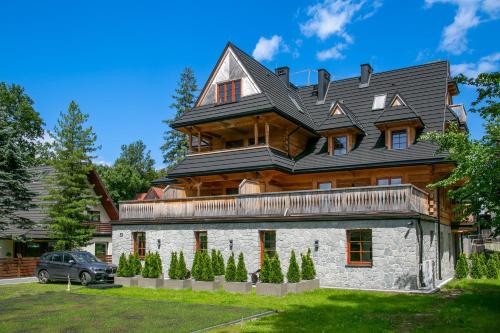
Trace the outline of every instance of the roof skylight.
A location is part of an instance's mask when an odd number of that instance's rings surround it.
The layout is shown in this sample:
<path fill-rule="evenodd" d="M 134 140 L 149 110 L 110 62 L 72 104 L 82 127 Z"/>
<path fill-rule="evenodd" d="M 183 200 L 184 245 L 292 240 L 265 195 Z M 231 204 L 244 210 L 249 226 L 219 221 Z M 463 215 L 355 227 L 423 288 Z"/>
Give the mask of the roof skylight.
<path fill-rule="evenodd" d="M 373 110 L 383 109 L 385 106 L 386 96 L 388 95 L 384 94 L 380 94 L 382 95 L 375 95 L 374 98 L 373 102 L 372 109 Z"/>

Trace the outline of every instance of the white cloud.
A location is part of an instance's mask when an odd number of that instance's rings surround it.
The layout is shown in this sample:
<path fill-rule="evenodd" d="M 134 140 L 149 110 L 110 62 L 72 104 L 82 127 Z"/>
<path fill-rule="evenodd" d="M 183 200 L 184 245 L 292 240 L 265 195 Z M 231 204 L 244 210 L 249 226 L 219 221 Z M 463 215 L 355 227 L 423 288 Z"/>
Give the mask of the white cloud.
<path fill-rule="evenodd" d="M 343 37 L 346 41 L 350 42 L 351 37 L 345 32 L 345 28 L 352 20 L 354 16 L 362 7 L 365 3 L 365 1 L 338 0 L 324 0 L 324 1 L 315 5 L 308 7 L 307 14 L 310 18 L 305 23 L 300 25 L 301 32 L 306 36 L 310 37 L 315 35 L 322 40 L 324 40 L 333 35 L 337 35 Z"/>
<path fill-rule="evenodd" d="M 340 52 L 348 46 L 344 43 L 340 43 L 328 49 L 321 51 L 317 52 L 316 56 L 318 60 L 323 61 L 330 59 L 340 59 L 344 58 L 344 55 Z"/>
<path fill-rule="evenodd" d="M 500 5 L 498 0 L 425 0 L 426 6 L 431 6 L 436 3 L 448 3 L 458 6 L 457 10 L 454 17 L 454 21 L 449 25 L 444 28 L 441 39 L 439 49 L 456 55 L 463 53 L 467 50 L 467 33 L 470 29 L 475 27 L 482 23 L 484 20 L 480 13 L 486 13 L 491 19 L 495 19 L 500 11 Z"/>
<path fill-rule="evenodd" d="M 498 70 L 500 66 L 500 52 L 499 52 L 480 58 L 477 63 L 466 63 L 451 65 L 451 72 L 453 77 L 459 74 L 463 74 L 469 77 L 477 77 L 478 74 L 486 72 L 493 72 Z"/>
<path fill-rule="evenodd" d="M 264 37 L 260 37 L 253 51 L 252 55 L 256 60 L 261 61 L 267 60 L 269 61 L 273 60 L 274 56 L 281 50 L 286 51 L 290 49 L 283 41 L 282 37 L 277 35 L 273 35 L 270 39 Z"/>

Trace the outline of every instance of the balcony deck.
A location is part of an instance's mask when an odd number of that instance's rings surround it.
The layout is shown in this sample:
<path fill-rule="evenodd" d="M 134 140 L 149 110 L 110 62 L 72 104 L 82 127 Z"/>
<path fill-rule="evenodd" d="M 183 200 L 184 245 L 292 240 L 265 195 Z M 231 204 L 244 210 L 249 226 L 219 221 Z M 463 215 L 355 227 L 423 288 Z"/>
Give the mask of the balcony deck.
<path fill-rule="evenodd" d="M 346 215 L 389 213 L 412 213 L 429 215 L 429 198 L 426 192 L 410 184 L 403 185 L 377 186 L 316 190 L 260 193 L 256 194 L 215 196 L 207 197 L 193 197 L 178 199 L 143 201 L 125 201 L 120 203 L 120 220 L 177 220 L 203 218 L 201 219 L 269 217 L 336 215 Z"/>

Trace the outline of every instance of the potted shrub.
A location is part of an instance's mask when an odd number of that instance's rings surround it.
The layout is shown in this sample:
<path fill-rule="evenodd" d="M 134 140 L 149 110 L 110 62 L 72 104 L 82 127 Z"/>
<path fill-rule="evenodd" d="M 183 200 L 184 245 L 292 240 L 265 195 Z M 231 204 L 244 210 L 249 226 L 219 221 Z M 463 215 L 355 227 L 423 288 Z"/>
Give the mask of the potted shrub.
<path fill-rule="evenodd" d="M 221 284 L 219 281 L 214 281 L 215 279 L 213 271 L 212 262 L 210 256 L 207 251 L 200 251 L 197 263 L 194 266 L 194 281 L 192 281 L 192 290 L 199 291 L 214 291 L 219 289 Z"/>
<path fill-rule="evenodd" d="M 271 262 L 266 254 L 265 254 L 263 263 L 261 271 L 261 282 L 256 284 L 256 293 L 259 295 L 265 295 L 282 296 L 286 295 L 287 291 L 287 287 L 285 283 L 278 254 L 276 253 Z"/>
<path fill-rule="evenodd" d="M 163 286 L 162 265 L 160 256 L 158 252 L 152 253 L 148 252 L 145 257 L 145 261 L 144 266 L 142 270 L 142 277 L 138 277 L 138 286 L 145 288 L 159 288 Z"/>
<path fill-rule="evenodd" d="M 227 264 L 225 277 L 224 290 L 230 292 L 242 293 L 246 293 L 250 292 L 252 287 L 252 283 L 248 281 L 248 275 L 246 267 L 244 262 L 244 258 L 243 253 L 240 253 L 238 260 L 238 264 L 236 267 L 234 259 L 234 254 L 232 253 L 229 259 Z"/>
<path fill-rule="evenodd" d="M 138 279 L 136 278 L 130 262 L 127 258 L 124 253 L 122 253 L 119 260 L 119 264 L 117 270 L 117 275 L 114 279 L 114 283 L 120 285 L 129 287 L 138 285 Z"/>
<path fill-rule="evenodd" d="M 187 289 L 191 288 L 191 280 L 187 279 L 189 274 L 186 265 L 184 257 L 182 250 L 177 258 L 177 252 L 172 252 L 171 257 L 170 267 L 168 273 L 170 279 L 164 280 L 163 287 L 169 289 L 177 289 L 175 290 L 183 289 Z"/>
<path fill-rule="evenodd" d="M 303 284 L 302 288 L 305 289 L 302 291 L 313 290 L 319 288 L 319 279 L 316 279 L 316 273 L 313 260 L 312 261 L 311 252 L 309 248 L 306 255 L 301 255 L 302 259 L 301 270 L 301 279 L 303 280 Z"/>
<path fill-rule="evenodd" d="M 301 274 L 300 269 L 298 263 L 296 259 L 295 251 L 293 249 L 291 253 L 289 267 L 287 273 L 287 292 L 292 293 L 299 293 L 304 291 L 301 287 L 305 284 L 301 283 L 300 282 L 301 278 Z"/>
<path fill-rule="evenodd" d="M 215 281 L 224 282 L 224 277 L 225 273 L 224 264 L 223 258 L 221 252 L 218 250 L 213 249 L 212 252 L 212 269 L 215 277 Z"/>

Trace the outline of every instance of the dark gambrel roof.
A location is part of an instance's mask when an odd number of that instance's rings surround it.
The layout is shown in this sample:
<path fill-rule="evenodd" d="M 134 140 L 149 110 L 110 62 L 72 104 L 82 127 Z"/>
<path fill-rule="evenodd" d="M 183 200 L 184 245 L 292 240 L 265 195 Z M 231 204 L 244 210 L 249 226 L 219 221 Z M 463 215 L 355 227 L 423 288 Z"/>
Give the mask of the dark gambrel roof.
<path fill-rule="evenodd" d="M 357 128 L 361 131 L 364 131 L 362 126 L 351 111 L 341 102 L 335 102 L 330 109 L 330 114 L 337 105 L 341 108 L 344 113 L 338 114 L 332 114 L 323 121 L 317 128 L 318 131 L 335 130 L 349 128 Z"/>
<path fill-rule="evenodd" d="M 288 172 L 292 172 L 293 166 L 293 161 L 285 154 L 277 150 L 264 146 L 255 147 L 210 153 L 205 153 L 189 155 L 172 169 L 168 173 L 169 177 L 183 177 L 234 172 L 254 171 L 272 169 Z"/>

